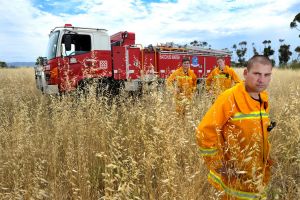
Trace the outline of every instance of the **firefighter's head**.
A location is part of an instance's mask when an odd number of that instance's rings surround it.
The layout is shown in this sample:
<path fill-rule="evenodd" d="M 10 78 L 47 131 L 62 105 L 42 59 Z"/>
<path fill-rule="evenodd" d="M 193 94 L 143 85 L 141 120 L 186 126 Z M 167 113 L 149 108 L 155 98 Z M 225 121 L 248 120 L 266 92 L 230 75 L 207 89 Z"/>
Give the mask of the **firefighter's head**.
<path fill-rule="evenodd" d="M 217 60 L 217 64 L 222 71 L 225 67 L 225 58 L 223 57 L 218 57 Z"/>
<path fill-rule="evenodd" d="M 249 60 L 247 64 L 247 68 L 244 70 L 245 86 L 248 93 L 252 96 L 254 95 L 254 96 L 258 95 L 258 93 L 263 91 L 267 88 L 269 84 L 271 79 L 272 69 L 272 64 L 271 60 L 267 57 L 262 55 L 255 55 Z"/>
<path fill-rule="evenodd" d="M 182 65 L 185 72 L 187 72 L 187 71 L 190 67 L 190 59 L 187 57 L 183 57 L 182 61 Z"/>

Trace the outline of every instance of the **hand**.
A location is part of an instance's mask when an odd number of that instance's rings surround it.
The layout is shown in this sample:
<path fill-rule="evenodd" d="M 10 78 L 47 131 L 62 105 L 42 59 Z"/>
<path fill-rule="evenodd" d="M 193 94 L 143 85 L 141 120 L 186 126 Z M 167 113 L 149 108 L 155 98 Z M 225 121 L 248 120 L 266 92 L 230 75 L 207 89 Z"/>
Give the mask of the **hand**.
<path fill-rule="evenodd" d="M 182 90 L 181 89 L 177 87 L 175 90 L 175 93 L 178 94 L 182 93 Z"/>
<path fill-rule="evenodd" d="M 229 168 L 224 166 L 223 166 L 220 168 L 216 169 L 216 172 L 224 176 L 229 177 L 235 177 L 239 178 L 244 174 L 247 172 L 243 171 L 239 171 L 238 173 L 236 169 Z"/>
<path fill-rule="evenodd" d="M 213 90 L 212 89 L 208 89 L 207 92 L 207 94 L 212 95 L 213 94 Z"/>
<path fill-rule="evenodd" d="M 222 167 L 215 170 L 216 172 L 222 175 L 225 175 L 226 177 L 227 173 L 227 170 L 225 166 L 222 166 Z"/>

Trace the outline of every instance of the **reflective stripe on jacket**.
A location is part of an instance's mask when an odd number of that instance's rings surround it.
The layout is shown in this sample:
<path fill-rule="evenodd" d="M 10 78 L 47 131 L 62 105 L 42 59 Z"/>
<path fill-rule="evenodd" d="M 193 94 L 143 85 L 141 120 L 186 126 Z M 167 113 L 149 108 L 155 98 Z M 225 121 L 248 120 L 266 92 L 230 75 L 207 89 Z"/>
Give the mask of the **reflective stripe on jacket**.
<path fill-rule="evenodd" d="M 215 68 L 208 76 L 206 80 L 206 84 L 207 90 L 211 90 L 216 94 L 214 95 L 218 95 L 220 94 L 227 89 L 231 88 L 232 87 L 234 83 L 238 83 L 242 81 L 240 79 L 233 69 L 226 65 L 224 69 L 222 70 L 218 67 Z"/>
<path fill-rule="evenodd" d="M 167 85 L 170 86 L 174 85 L 175 86 L 175 90 L 178 90 L 179 92 L 176 91 L 176 95 L 179 97 L 181 95 L 191 98 L 196 89 L 197 80 L 197 76 L 195 74 L 193 70 L 189 69 L 187 74 L 184 73 L 183 67 L 181 67 L 175 71 L 168 77 L 167 81 Z"/>
<path fill-rule="evenodd" d="M 234 199 L 252 200 L 262 200 L 266 199 L 266 192 L 264 191 L 260 193 L 248 192 L 240 191 L 227 186 L 222 180 L 220 176 L 212 171 L 210 171 L 208 177 L 209 180 L 213 185 L 216 184 L 218 188 L 219 187 L 226 192 L 227 196 L 231 196 L 236 198 Z"/>
<path fill-rule="evenodd" d="M 200 153 L 211 172 L 210 171 L 209 180 L 215 187 L 225 191 L 228 194 L 241 199 L 259 199 L 255 196 L 259 196 L 262 188 L 266 185 L 270 177 L 269 154 L 269 147 L 267 127 L 269 124 L 269 110 L 267 94 L 264 92 L 260 93 L 261 101 L 254 100 L 246 91 L 244 83 L 240 83 L 221 94 L 216 101 L 203 118 L 198 127 L 196 133 Z M 218 171 L 223 168 L 235 172 L 234 175 L 224 174 L 219 174 Z M 243 192 L 251 194 L 249 198 L 243 197 Z"/>

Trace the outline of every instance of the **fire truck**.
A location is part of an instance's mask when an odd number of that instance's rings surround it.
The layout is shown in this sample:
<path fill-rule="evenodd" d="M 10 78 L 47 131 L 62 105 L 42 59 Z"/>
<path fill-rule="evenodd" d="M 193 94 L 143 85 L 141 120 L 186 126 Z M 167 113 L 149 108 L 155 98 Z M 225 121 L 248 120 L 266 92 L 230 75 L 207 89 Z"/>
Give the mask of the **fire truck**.
<path fill-rule="evenodd" d="M 204 79 L 216 65 L 216 57 L 220 56 L 225 57 L 225 63 L 230 66 L 230 57 L 231 55 L 229 51 L 200 48 L 195 46 L 183 47 L 179 47 L 168 43 L 154 46 L 150 45 L 145 47 L 135 42 L 135 32 L 121 31 L 113 35 L 109 36 L 108 31 L 104 29 L 94 28 L 75 27 L 70 24 L 66 24 L 61 27 L 56 27 L 50 32 L 46 56 L 35 68 L 35 74 L 37 87 L 45 94 L 59 94 L 70 92 L 85 87 L 89 82 L 97 83 L 99 87 L 108 87 L 115 91 L 123 88 L 128 91 L 137 91 L 145 82 L 154 80 L 147 78 L 150 72 L 161 84 L 174 71 L 181 66 L 181 61 L 183 57 L 189 57 L 191 61 L 191 68 L 195 73 L 199 81 Z"/>

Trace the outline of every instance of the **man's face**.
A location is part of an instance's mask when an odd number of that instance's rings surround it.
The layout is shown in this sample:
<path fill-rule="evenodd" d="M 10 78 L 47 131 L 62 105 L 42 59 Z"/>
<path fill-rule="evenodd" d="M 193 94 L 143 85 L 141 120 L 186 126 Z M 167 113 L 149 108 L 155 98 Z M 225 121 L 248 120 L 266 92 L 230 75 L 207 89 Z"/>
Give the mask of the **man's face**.
<path fill-rule="evenodd" d="M 222 69 L 224 69 L 225 65 L 225 61 L 222 59 L 218 59 L 217 61 L 217 65 Z"/>
<path fill-rule="evenodd" d="M 271 79 L 272 67 L 271 65 L 264 65 L 260 63 L 254 63 L 252 67 L 251 67 L 249 71 L 246 68 L 244 71 L 245 85 L 247 92 L 256 93 L 262 92 L 263 91 L 267 88 L 269 84 Z"/>
<path fill-rule="evenodd" d="M 190 62 L 188 61 L 184 61 L 182 64 L 184 70 L 187 71 L 188 70 L 190 66 Z"/>

